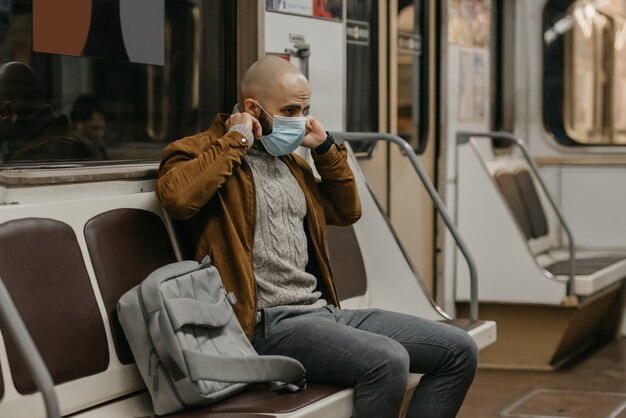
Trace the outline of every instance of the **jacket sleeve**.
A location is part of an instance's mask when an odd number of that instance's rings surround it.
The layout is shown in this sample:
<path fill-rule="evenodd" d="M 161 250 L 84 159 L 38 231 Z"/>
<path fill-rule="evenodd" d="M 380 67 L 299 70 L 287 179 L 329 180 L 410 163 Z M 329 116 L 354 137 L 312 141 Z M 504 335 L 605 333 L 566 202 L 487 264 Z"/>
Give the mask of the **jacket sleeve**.
<path fill-rule="evenodd" d="M 317 186 L 323 207 L 326 219 L 326 223 L 330 225 L 347 226 L 356 222 L 361 216 L 361 204 L 355 179 L 347 159 L 347 150 L 344 144 L 340 146 L 333 146 L 325 153 L 321 155 L 312 154 L 317 171 L 322 179 L 317 181 Z"/>
<path fill-rule="evenodd" d="M 240 166 L 241 162 L 247 151 L 248 145 L 244 135 L 238 132 L 229 132 L 220 138 L 212 138 L 207 132 L 181 139 L 167 146 L 164 150 L 159 172 L 159 178 L 156 185 L 156 193 L 163 207 L 174 217 L 180 219 L 187 219 L 193 216 L 206 204 L 225 181 L 229 179 L 236 167 Z"/>

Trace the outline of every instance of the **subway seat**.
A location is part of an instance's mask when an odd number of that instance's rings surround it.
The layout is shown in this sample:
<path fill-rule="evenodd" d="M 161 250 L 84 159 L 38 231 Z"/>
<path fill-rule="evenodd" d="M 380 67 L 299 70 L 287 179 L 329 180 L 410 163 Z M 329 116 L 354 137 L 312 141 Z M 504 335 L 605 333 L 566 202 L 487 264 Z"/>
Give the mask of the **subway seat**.
<path fill-rule="evenodd" d="M 549 225 L 534 181 L 528 169 L 522 167 L 518 167 L 513 170 L 500 169 L 495 172 L 494 178 L 521 231 L 527 240 L 549 243 Z M 574 261 L 575 270 L 574 289 L 575 294 L 579 296 L 588 296 L 622 280 L 626 275 L 626 254 L 620 254 L 592 251 L 577 251 Z M 569 279 L 569 253 L 566 248 L 553 248 L 544 244 L 535 247 L 534 254 L 539 265 L 548 273 L 558 279 L 565 280 Z"/>
<path fill-rule="evenodd" d="M 174 235 L 164 224 L 162 211 L 153 193 L 139 193 L 125 196 L 29 205 L 25 207 L 5 207 L 0 214 L 0 273 L 44 360 L 52 375 L 62 414 L 77 417 L 120 417 L 153 416 L 149 396 L 134 365 L 134 360 L 116 316 L 115 306 L 120 296 L 139 283 L 153 270 L 176 259 L 170 236 Z M 329 385 L 309 384 L 305 391 L 289 394 L 269 392 L 264 385 L 253 385 L 246 391 L 208 407 L 174 413 L 171 417 L 348 417 L 352 414 L 353 390 Z M 0 350 L 0 417 L 44 417 L 45 413 L 41 398 L 12 340 L 4 332 Z M 337 288 L 342 299 L 364 296 L 367 289 L 363 262 L 353 228 L 330 228 L 329 244 L 333 266 L 337 273 Z M 409 395 L 419 381 L 419 375 L 411 375 L 408 384 Z"/>
<path fill-rule="evenodd" d="M 495 150 L 490 141 L 482 141 L 478 133 L 467 144 L 459 145 L 457 151 L 457 224 L 475 260 L 479 279 L 478 293 L 481 317 L 499 323 L 498 341 L 487 350 L 481 351 L 479 367 L 484 368 L 537 370 L 554 370 L 574 358 L 591 345 L 615 337 L 623 314 L 623 289 L 626 276 L 626 253 L 576 249 L 574 260 L 576 269 L 571 288 L 569 284 L 569 249 L 559 217 L 529 162 L 518 150 Z M 456 305 L 459 316 L 468 311 L 470 291 L 467 281 L 468 270 L 456 257 Z M 547 171 L 544 175 L 552 185 L 558 187 L 558 179 L 553 171 Z"/>
<path fill-rule="evenodd" d="M 192 222 L 178 223 L 164 213 L 151 187 L 140 184 L 129 188 L 136 191 L 117 192 L 103 187 L 104 194 L 85 198 L 79 186 L 68 200 L 0 206 L 0 273 L 52 376 L 62 415 L 75 418 L 144 417 L 154 416 L 149 395 L 138 371 L 116 315 L 116 303 L 120 296 L 139 283 L 156 268 L 179 259 L 192 259 L 199 227 Z M 350 154 L 349 161 L 356 178 L 363 207 L 363 216 L 359 222 L 347 228 L 328 227 L 328 251 L 335 278 L 337 292 L 343 307 L 355 309 L 370 307 L 394 310 L 434 320 L 443 320 L 468 331 L 481 349 L 496 340 L 495 322 L 489 321 L 450 320 L 429 296 L 397 240 L 392 228 L 377 204 L 354 157 Z M 330 385 L 309 384 L 306 390 L 297 393 L 280 394 L 266 390 L 264 385 L 251 385 L 248 390 L 210 406 L 177 412 L 172 417 L 250 418 L 259 417 L 350 417 L 353 409 L 353 389 Z M 3 332 L 0 338 L 0 417 L 27 418 L 45 417 L 45 410 L 42 400 L 7 334 Z M 403 411 L 422 375 L 412 374 L 408 380 Z"/>

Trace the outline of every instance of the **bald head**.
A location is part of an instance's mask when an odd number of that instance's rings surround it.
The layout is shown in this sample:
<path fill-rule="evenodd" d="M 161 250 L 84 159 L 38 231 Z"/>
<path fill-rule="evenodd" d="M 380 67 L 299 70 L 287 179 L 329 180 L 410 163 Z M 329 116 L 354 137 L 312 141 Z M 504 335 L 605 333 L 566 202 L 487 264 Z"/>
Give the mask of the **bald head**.
<path fill-rule="evenodd" d="M 245 73 L 241 82 L 241 91 L 243 99 L 252 98 L 256 99 L 272 97 L 275 92 L 288 88 L 292 82 L 308 83 L 305 77 L 298 68 L 289 62 L 281 58 L 274 56 L 267 56 L 259 60 L 250 67 Z"/>
<path fill-rule="evenodd" d="M 29 115 L 45 105 L 45 95 L 42 82 L 32 69 L 25 64 L 18 62 L 10 62 L 0 66 L 0 105 L 6 101 L 12 102 L 16 110 L 18 115 Z"/>

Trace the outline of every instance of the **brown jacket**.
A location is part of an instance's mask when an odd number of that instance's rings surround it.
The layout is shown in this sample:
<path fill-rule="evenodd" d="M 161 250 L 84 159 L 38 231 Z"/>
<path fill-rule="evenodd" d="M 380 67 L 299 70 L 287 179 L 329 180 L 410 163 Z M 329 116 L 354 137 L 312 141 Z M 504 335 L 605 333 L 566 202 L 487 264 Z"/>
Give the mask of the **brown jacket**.
<path fill-rule="evenodd" d="M 234 292 L 238 301 L 233 307 L 246 334 L 252 338 L 257 308 L 256 286 L 252 264 L 252 258 L 256 213 L 255 189 L 251 169 L 244 160 L 248 143 L 240 132 L 227 132 L 224 123 L 228 115 L 218 115 L 209 130 L 174 142 L 165 148 L 156 190 L 163 207 L 175 218 L 187 220 L 186 227 L 195 237 L 196 247 L 195 256 L 198 261 L 208 253 L 219 271 L 227 291 Z M 361 206 L 353 174 L 347 163 L 347 150 L 343 147 L 333 147 L 323 155 L 313 157 L 322 181 L 316 180 L 308 164 L 301 157 L 291 154 L 280 158 L 286 164 L 304 192 L 307 208 L 305 227 L 308 241 L 309 263 L 306 270 L 318 277 L 318 286 L 329 302 L 338 305 L 338 301 L 330 267 L 326 237 L 326 224 L 346 226 L 358 221 L 361 214 Z"/>

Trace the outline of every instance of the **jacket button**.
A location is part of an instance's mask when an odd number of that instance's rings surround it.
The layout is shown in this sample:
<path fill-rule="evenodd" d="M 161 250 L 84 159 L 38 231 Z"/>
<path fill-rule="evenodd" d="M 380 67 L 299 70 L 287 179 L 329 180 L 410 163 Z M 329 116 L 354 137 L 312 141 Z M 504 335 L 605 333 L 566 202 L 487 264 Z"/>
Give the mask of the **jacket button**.
<path fill-rule="evenodd" d="M 240 141 L 245 144 L 247 141 L 247 140 L 248 139 L 244 138 Z"/>

